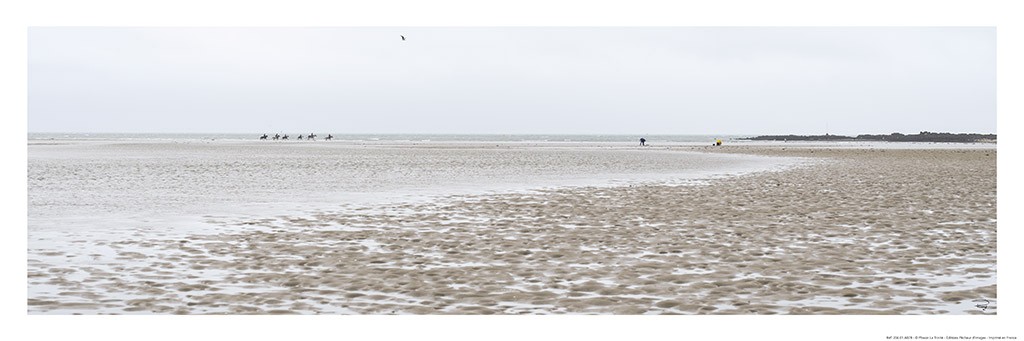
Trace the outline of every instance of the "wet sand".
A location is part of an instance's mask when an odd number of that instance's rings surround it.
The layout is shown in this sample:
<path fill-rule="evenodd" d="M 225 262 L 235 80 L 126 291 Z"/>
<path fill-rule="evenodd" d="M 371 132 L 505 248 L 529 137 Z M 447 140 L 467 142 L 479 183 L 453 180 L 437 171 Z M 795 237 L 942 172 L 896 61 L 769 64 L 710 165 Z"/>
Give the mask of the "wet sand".
<path fill-rule="evenodd" d="M 996 314 L 996 150 L 960 150 L 862 149 L 858 148 L 728 147 L 674 147 L 681 150 L 815 158 L 818 162 L 798 168 L 718 179 L 699 185 L 651 185 L 569 188 L 511 194 L 457 196 L 430 202 L 352 206 L 300 216 L 240 217 L 208 217 L 209 222 L 227 227 L 223 233 L 156 238 L 142 232 L 102 245 L 81 245 L 81 254 L 71 249 L 30 249 L 28 285 L 48 288 L 50 294 L 29 296 L 29 313 L 284 314 Z M 70 257 L 91 257 L 91 261 L 73 268 L 61 261 Z"/>

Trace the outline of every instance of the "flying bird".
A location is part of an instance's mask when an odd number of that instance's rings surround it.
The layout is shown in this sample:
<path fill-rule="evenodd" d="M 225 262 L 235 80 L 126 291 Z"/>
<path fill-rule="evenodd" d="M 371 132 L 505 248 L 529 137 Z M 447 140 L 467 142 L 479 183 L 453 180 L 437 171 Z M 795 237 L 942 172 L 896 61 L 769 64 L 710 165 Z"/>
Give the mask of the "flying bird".
<path fill-rule="evenodd" d="M 404 36 L 405 35 L 400 35 L 401 38 L 404 42 L 406 40 Z"/>

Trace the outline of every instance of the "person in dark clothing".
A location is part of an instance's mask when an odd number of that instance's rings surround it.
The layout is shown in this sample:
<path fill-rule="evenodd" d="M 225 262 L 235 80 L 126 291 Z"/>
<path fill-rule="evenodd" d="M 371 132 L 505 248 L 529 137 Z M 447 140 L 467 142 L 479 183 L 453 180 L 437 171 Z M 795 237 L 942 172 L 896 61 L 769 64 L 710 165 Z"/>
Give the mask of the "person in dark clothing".
<path fill-rule="evenodd" d="M 645 146 L 646 139 L 644 138 L 640 138 L 640 144 L 641 146 Z"/>

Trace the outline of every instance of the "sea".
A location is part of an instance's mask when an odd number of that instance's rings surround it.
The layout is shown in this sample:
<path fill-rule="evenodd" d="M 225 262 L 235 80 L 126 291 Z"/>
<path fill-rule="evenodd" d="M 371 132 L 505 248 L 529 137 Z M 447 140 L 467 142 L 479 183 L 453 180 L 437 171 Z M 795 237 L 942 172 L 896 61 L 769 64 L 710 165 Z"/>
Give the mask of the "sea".
<path fill-rule="evenodd" d="M 29 133 L 28 138 L 28 214 L 30 231 L 53 229 L 105 229 L 115 225 L 137 225 L 141 221 L 169 220 L 179 227 L 181 220 L 197 220 L 213 214 L 282 214 L 334 208 L 339 205 L 384 203 L 431 200 L 457 195 L 478 195 L 581 186 L 626 186 L 642 184 L 696 184 L 716 178 L 753 172 L 783 169 L 812 162 L 804 159 L 693 152 L 681 147 L 709 147 L 718 138 L 726 145 L 770 145 L 902 148 L 948 148 L 951 144 L 863 142 L 770 142 L 741 140 L 751 135 L 645 135 L 646 146 L 639 146 L 640 135 L 452 134 L 337 134 L 328 142 L 323 133 L 315 139 L 259 140 L 262 134 L 212 133 L 165 134 L 115 133 Z M 993 144 L 955 144 L 954 148 L 994 148 Z"/>
<path fill-rule="evenodd" d="M 327 142 L 322 134 L 315 140 L 259 140 L 260 134 L 98 134 L 31 133 L 27 142 L 28 241 L 28 289 L 29 313 L 61 314 L 78 313 L 126 313 L 125 309 L 89 310 L 86 299 L 65 296 L 71 288 L 95 286 L 88 269 L 114 274 L 127 265 L 122 258 L 136 251 L 111 249 L 127 240 L 186 240 L 190 236 L 258 228 L 250 222 L 289 220 L 315 221 L 319 217 L 368 208 L 387 210 L 400 209 L 404 203 L 465 201 L 496 194 L 533 193 L 582 187 L 613 187 L 654 185 L 700 186 L 721 178 L 807 166 L 820 160 L 700 152 L 718 138 L 726 144 L 765 144 L 761 142 L 740 140 L 741 136 L 677 135 L 644 135 L 648 145 L 640 147 L 637 135 L 531 135 L 339 134 Z M 113 297 L 120 292 L 114 289 L 92 288 Z M 49 300 L 58 300 L 63 308 L 49 310 Z M 122 274 L 123 280 L 142 281 L 133 274 Z M 833 147 L 860 146 L 864 144 L 828 143 Z M 141 259 L 151 256 L 140 248 Z"/>
<path fill-rule="evenodd" d="M 784 167 L 797 163 L 793 159 L 683 152 L 667 147 L 685 145 L 709 145 L 717 137 L 689 135 L 646 136 L 648 147 L 639 147 L 638 137 L 622 135 L 336 135 L 333 140 L 261 140 L 254 134 L 92 134 L 35 133 L 28 136 L 28 203 L 29 229 L 102 229 L 115 222 L 153 221 L 157 218 L 176 221 L 216 214 L 283 213 L 333 207 L 339 204 L 365 204 L 438 199 L 446 196 L 497 193 L 577 186 L 624 186 L 641 183 L 692 183 L 718 177 Z"/>
<path fill-rule="evenodd" d="M 457 201 L 480 196 L 592 186 L 636 186 L 648 184 L 696 185 L 722 177 L 794 166 L 800 162 L 796 159 L 689 152 L 668 147 L 674 145 L 709 145 L 713 136 L 645 136 L 651 146 L 640 147 L 637 135 L 336 135 L 332 141 L 323 140 L 259 140 L 259 134 L 86 134 L 40 133 L 27 136 L 28 252 L 29 274 L 44 274 L 56 267 L 69 271 L 67 278 L 86 281 L 84 269 L 120 264 L 111 249 L 97 245 L 114 245 L 125 240 L 166 240 L 204 234 L 226 233 L 250 227 L 236 222 L 282 219 L 314 219 L 319 215 L 358 209 L 395 207 L 404 203 Z M 68 288 L 52 283 L 52 275 L 28 280 L 29 300 L 60 297 Z M 29 310 L 33 313 L 75 313 L 83 310 Z"/>
<path fill-rule="evenodd" d="M 663 135 L 589 134 L 337 134 L 332 136 L 335 141 L 397 141 L 474 142 L 638 142 L 641 137 L 652 143 L 711 143 L 717 139 L 728 140 L 737 140 L 741 138 L 753 137 L 755 135 Z M 267 133 L 99 133 L 28 133 L 28 140 L 68 139 L 73 140 L 109 140 L 132 141 L 177 141 L 216 140 L 237 141 L 258 140 L 261 135 L 267 134 L 270 139 L 275 135 L 289 135 L 289 140 L 297 140 L 300 134 L 304 138 L 310 134 L 316 134 L 317 140 L 323 140 L 328 134 L 322 133 L 310 133 L 290 134 L 279 132 Z"/>

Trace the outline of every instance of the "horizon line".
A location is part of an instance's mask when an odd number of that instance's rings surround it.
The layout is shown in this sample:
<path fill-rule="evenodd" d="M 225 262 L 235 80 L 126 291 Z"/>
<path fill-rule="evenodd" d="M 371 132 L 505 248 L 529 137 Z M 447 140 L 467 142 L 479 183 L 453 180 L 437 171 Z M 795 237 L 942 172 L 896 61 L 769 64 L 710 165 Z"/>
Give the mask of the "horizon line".
<path fill-rule="evenodd" d="M 783 136 L 787 135 L 806 136 L 817 136 L 834 135 L 838 136 L 849 135 L 884 135 L 897 133 L 906 135 L 919 134 L 923 132 L 957 134 L 986 134 L 997 135 L 997 132 L 961 132 L 920 130 L 913 132 L 902 132 L 898 131 L 881 133 L 801 133 L 723 133 L 716 134 L 710 133 L 668 133 L 662 132 L 641 134 L 637 133 L 603 132 L 588 133 L 570 132 L 566 133 L 556 132 L 484 132 L 480 133 L 462 132 L 341 132 L 337 133 L 329 132 L 329 134 L 352 135 L 618 135 L 625 136 L 658 135 L 683 136 L 687 135 L 698 136 L 732 135 L 741 136 Z M 265 134 L 269 132 L 212 132 L 208 131 L 190 132 L 154 132 L 122 131 L 88 131 L 80 132 L 58 131 L 28 131 L 27 134 L 257 134 Z M 281 130 L 269 133 L 283 133 Z"/>

